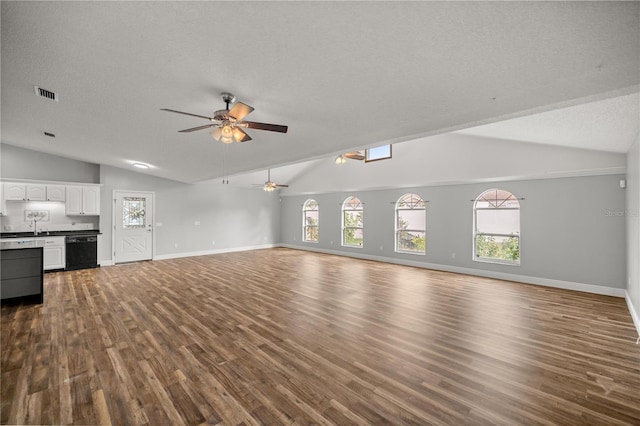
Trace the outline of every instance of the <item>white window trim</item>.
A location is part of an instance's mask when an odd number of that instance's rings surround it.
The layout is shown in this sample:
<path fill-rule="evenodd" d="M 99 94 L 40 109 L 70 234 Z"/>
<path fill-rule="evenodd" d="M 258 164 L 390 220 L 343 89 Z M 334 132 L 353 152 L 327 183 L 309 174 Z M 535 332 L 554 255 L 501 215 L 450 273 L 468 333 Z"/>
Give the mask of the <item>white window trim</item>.
<path fill-rule="evenodd" d="M 482 192 L 481 194 L 477 196 L 473 206 L 473 222 L 472 245 L 472 260 L 476 262 L 497 264 L 511 266 L 521 266 L 522 254 L 522 239 L 520 233 L 516 234 L 505 234 L 483 233 L 479 233 L 477 230 L 477 211 L 481 210 L 514 210 L 521 211 L 520 207 L 516 208 L 512 207 L 476 207 L 476 205 L 482 196 L 488 192 L 498 190 L 496 187 Z M 510 237 L 514 236 L 518 237 L 519 257 L 517 261 L 476 256 L 476 237 L 479 235 L 495 236 L 504 237 Z M 514 194 L 509 191 L 503 190 L 509 193 L 517 200 Z"/>
<path fill-rule="evenodd" d="M 303 220 L 302 233 L 303 233 L 302 237 L 302 241 L 306 243 L 310 243 L 317 244 L 319 241 L 319 205 L 315 199 L 307 199 L 303 205 L 302 211 L 303 215 L 302 222 Z M 318 211 L 318 225 L 307 225 L 306 220 L 307 216 L 306 213 L 308 211 Z M 315 226 L 316 230 L 316 235 L 318 236 L 318 240 L 312 240 L 306 239 L 307 233 L 307 229 Z M 310 201 L 316 202 L 317 210 L 307 210 L 307 206 Z"/>
<path fill-rule="evenodd" d="M 394 250 L 396 253 L 407 254 L 422 256 L 426 256 L 426 212 L 426 206 L 420 209 L 403 207 L 399 208 L 398 203 L 408 195 L 414 195 L 418 196 L 421 201 L 425 203 L 424 199 L 416 194 L 407 193 L 398 198 L 395 204 L 394 211 Z M 403 250 L 398 247 L 398 234 L 400 230 L 398 228 L 398 217 L 397 212 L 402 210 L 409 211 L 422 210 L 425 215 L 425 229 L 406 229 L 401 231 L 416 232 L 424 232 L 425 236 L 425 250 L 420 252 L 414 251 Z"/>
<path fill-rule="evenodd" d="M 349 196 L 343 201 L 341 209 L 342 232 L 341 239 L 341 246 L 345 247 L 356 248 L 360 248 L 360 249 L 364 247 L 364 209 L 362 201 L 359 197 L 353 196 Z M 344 221 L 346 211 L 358 212 L 362 212 L 363 221 L 362 219 L 363 226 L 359 227 L 346 227 Z M 346 238 L 345 239 L 347 229 L 353 229 L 358 230 L 358 229 L 362 230 L 363 239 L 361 245 L 348 244 L 345 242 Z M 359 209 L 345 209 L 345 206 L 349 200 L 353 199 L 354 198 L 359 200 L 361 208 Z"/>

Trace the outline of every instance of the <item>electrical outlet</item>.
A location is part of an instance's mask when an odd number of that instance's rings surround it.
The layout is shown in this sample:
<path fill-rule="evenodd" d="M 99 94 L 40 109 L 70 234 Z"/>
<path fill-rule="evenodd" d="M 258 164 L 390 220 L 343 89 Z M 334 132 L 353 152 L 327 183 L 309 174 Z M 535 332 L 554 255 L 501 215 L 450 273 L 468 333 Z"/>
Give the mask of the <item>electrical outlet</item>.
<path fill-rule="evenodd" d="M 380 251 L 384 250 L 383 249 L 383 247 L 381 244 L 379 247 Z"/>
<path fill-rule="evenodd" d="M 175 249 L 179 248 L 178 247 L 178 243 L 175 243 L 174 246 Z"/>
<path fill-rule="evenodd" d="M 200 221 L 195 221 L 194 224 L 194 226 L 200 226 L 201 222 L 200 224 Z"/>
<path fill-rule="evenodd" d="M 451 254 L 451 258 L 454 259 L 456 258 L 456 253 L 454 252 L 452 253 Z"/>
<path fill-rule="evenodd" d="M 13 226 L 11 225 L 5 225 L 4 228 L 5 231 L 11 231 L 13 230 Z"/>
<path fill-rule="evenodd" d="M 212 246 L 215 246 L 215 240 L 212 240 Z"/>

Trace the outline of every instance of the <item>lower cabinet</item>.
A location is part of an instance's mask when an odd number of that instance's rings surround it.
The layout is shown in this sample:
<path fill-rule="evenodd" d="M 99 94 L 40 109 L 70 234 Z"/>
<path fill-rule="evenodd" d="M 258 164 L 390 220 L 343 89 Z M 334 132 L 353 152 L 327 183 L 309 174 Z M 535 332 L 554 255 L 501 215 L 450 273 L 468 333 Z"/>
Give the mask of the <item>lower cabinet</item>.
<path fill-rule="evenodd" d="M 4 300 L 19 297 L 38 295 L 41 304 L 43 301 L 43 247 L 9 250 L 2 250 L 1 256 L 0 281 L 0 298 Z"/>
<path fill-rule="evenodd" d="M 44 247 L 44 251 L 43 270 L 65 269 L 65 237 L 49 237 L 44 239 L 41 243 L 39 238 L 36 245 Z"/>

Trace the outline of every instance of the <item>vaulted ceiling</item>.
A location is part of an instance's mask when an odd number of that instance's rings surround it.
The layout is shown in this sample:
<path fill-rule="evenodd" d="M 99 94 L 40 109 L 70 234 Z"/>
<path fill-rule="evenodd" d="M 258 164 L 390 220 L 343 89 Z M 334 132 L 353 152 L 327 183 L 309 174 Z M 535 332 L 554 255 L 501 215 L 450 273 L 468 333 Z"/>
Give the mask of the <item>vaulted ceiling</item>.
<path fill-rule="evenodd" d="M 314 160 L 352 149 L 411 140 L 573 106 L 607 104 L 613 122 L 632 119 L 640 83 L 640 2 L 24 2 L 1 2 L 1 49 L 2 143 L 100 164 L 128 168 L 134 161 L 150 164 L 149 174 L 185 182 L 193 182 Z M 573 128 L 585 128 L 590 112 L 579 112 L 571 120 L 552 114 L 549 120 L 523 119 L 510 127 L 487 127 L 467 133 L 623 153 L 633 130 L 584 132 L 590 137 L 574 137 L 568 121 L 575 121 Z M 249 120 L 289 125 L 287 134 L 248 129 L 253 141 L 225 145 L 212 139 L 208 131 L 177 133 L 181 129 L 207 124 L 203 119 L 164 112 L 163 107 L 209 116 L 224 106 L 218 93 L 230 91 L 241 101 L 256 108 Z M 34 85 L 59 93 L 57 103 L 37 96 Z M 547 134 L 541 131 L 546 122 L 561 133 Z"/>

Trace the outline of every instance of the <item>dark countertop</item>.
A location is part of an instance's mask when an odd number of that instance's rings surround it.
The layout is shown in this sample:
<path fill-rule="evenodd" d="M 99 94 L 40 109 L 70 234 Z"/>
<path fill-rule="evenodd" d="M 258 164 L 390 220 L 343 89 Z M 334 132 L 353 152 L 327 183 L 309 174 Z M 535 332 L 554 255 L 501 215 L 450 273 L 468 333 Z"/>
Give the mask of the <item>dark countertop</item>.
<path fill-rule="evenodd" d="M 60 231 L 40 232 L 35 235 L 31 232 L 10 232 L 0 233 L 0 238 L 34 238 L 52 236 L 69 236 L 92 235 L 97 235 L 101 234 L 99 230 L 78 230 L 76 231 Z"/>

